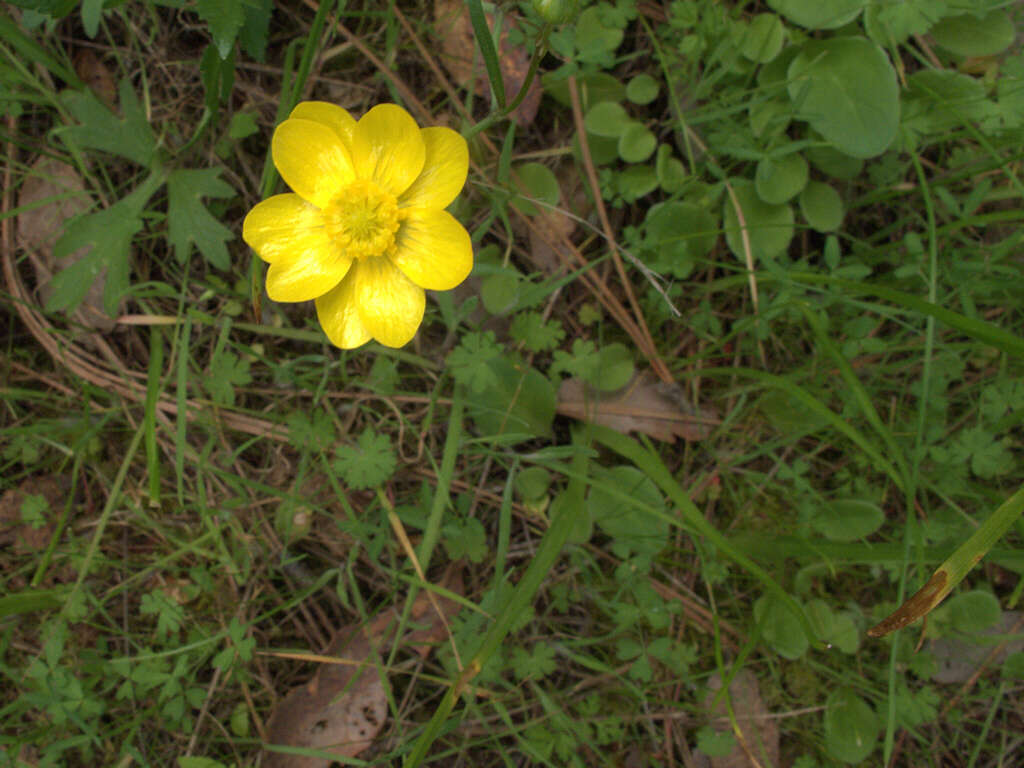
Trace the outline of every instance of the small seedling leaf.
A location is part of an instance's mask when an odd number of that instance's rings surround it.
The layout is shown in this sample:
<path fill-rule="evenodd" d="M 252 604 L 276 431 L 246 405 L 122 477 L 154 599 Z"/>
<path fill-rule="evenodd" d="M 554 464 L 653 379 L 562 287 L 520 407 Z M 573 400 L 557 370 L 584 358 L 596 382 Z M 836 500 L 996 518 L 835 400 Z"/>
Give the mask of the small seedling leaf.
<path fill-rule="evenodd" d="M 758 196 L 766 203 L 777 205 L 785 203 L 801 192 L 807 184 L 809 176 L 808 162 L 799 154 L 794 152 L 777 158 L 766 157 L 759 161 L 755 173 L 755 185 Z"/>
<path fill-rule="evenodd" d="M 630 125 L 631 121 L 625 109 L 617 102 L 606 101 L 595 104 L 588 111 L 584 120 L 584 124 L 588 132 L 596 136 L 616 139 L 621 136 Z"/>
<path fill-rule="evenodd" d="M 824 720 L 825 746 L 830 755 L 839 761 L 850 764 L 862 763 L 874 750 L 879 731 L 879 725 L 876 713 L 867 703 L 849 688 L 841 688 L 832 692 L 827 699 Z"/>
<path fill-rule="evenodd" d="M 839 229 L 845 215 L 844 205 L 837 191 L 831 186 L 823 182 L 813 181 L 804 188 L 800 195 L 799 201 L 801 212 L 811 227 L 817 231 L 823 233 L 835 232 Z"/>
<path fill-rule="evenodd" d="M 744 226 L 747 231 L 754 259 L 773 259 L 786 251 L 793 236 L 794 215 L 791 207 L 787 205 L 771 205 L 763 201 L 756 193 L 753 183 L 745 180 L 736 180 L 732 182 L 736 200 L 743 215 L 743 228 L 733 200 L 727 195 L 723 204 L 723 216 L 726 239 L 730 249 L 740 260 L 745 259 L 745 250 L 742 232 Z"/>

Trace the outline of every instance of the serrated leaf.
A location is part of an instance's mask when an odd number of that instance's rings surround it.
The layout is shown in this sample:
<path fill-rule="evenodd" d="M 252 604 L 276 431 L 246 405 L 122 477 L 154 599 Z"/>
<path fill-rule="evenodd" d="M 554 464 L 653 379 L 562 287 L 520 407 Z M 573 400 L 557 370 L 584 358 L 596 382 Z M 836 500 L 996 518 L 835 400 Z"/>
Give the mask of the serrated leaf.
<path fill-rule="evenodd" d="M 168 180 L 168 238 L 178 262 L 183 264 L 190 254 L 193 243 L 213 267 L 225 270 L 230 268 L 230 261 L 226 244 L 235 235 L 208 212 L 202 201 L 202 197 L 230 198 L 235 195 L 234 189 L 226 182 L 219 178 L 219 169 L 209 168 L 197 170 L 179 170 L 172 173 Z"/>
<path fill-rule="evenodd" d="M 247 55 L 258 62 L 263 63 L 265 59 L 269 27 L 272 14 L 273 0 L 249 0 L 243 7 L 245 18 L 239 37 L 242 48 Z"/>
<path fill-rule="evenodd" d="M 226 60 L 231 52 L 239 32 L 245 20 L 243 0 L 197 0 L 196 10 L 201 18 L 208 24 L 210 32 L 221 58 Z"/>
<path fill-rule="evenodd" d="M 251 363 L 247 360 L 242 359 L 232 352 L 224 351 L 211 361 L 208 377 L 204 379 L 204 385 L 215 403 L 228 407 L 233 406 L 235 399 L 235 387 L 248 385 L 252 380 L 250 373 Z"/>
<path fill-rule="evenodd" d="M 360 435 L 356 446 L 345 445 L 338 447 L 334 468 L 341 476 L 345 483 L 353 489 L 364 489 L 378 486 L 385 482 L 393 473 L 397 464 L 396 453 L 389 438 L 385 435 L 379 435 L 369 427 Z"/>
<path fill-rule="evenodd" d="M 66 127 L 60 131 L 60 135 L 83 149 L 96 149 L 126 158 L 145 167 L 149 167 L 153 159 L 156 145 L 155 137 L 132 87 L 126 79 L 119 84 L 119 102 L 124 118 L 119 118 L 112 112 L 90 91 L 65 91 L 61 96 L 61 100 L 78 124 Z"/>
<path fill-rule="evenodd" d="M 95 279 L 106 269 L 106 284 L 104 292 L 104 310 L 111 316 L 115 315 L 119 300 L 128 287 L 130 270 L 129 258 L 132 239 L 143 226 L 141 215 L 145 205 L 162 181 L 154 174 L 129 195 L 108 209 L 76 218 L 66 228 L 54 249 L 55 259 L 60 259 L 82 248 L 92 248 L 89 254 L 55 276 L 51 284 L 53 292 L 45 307 L 47 311 L 71 311 L 77 308 Z"/>

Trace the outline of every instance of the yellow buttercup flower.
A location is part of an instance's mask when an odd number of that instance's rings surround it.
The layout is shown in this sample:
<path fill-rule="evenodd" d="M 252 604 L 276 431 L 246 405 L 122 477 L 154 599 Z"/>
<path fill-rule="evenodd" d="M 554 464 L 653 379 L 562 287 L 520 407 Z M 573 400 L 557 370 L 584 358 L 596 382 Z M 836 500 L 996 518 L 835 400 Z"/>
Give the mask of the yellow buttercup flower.
<path fill-rule="evenodd" d="M 357 121 L 343 108 L 324 102 L 301 102 L 276 129 L 270 146 L 275 166 L 294 193 L 273 196 L 253 207 L 243 223 L 243 238 L 269 266 L 266 283 L 268 296 L 274 301 L 295 302 L 315 299 L 319 321 L 330 341 L 340 348 L 356 348 L 372 338 L 390 347 L 404 346 L 414 335 L 424 316 L 425 290 L 451 290 L 469 275 L 473 258 L 469 234 L 445 209 L 463 188 L 468 172 L 468 149 L 465 140 L 453 130 L 442 127 L 419 128 L 408 112 L 393 103 L 375 106 Z"/>

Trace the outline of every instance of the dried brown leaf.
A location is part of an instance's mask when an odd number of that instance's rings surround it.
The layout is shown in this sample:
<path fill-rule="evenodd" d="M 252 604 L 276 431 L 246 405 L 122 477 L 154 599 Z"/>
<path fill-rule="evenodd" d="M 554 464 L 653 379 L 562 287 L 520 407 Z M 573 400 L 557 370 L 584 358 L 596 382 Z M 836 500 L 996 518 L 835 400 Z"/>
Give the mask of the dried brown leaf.
<path fill-rule="evenodd" d="M 559 388 L 557 409 L 560 414 L 611 428 L 623 433 L 639 432 L 669 443 L 680 437 L 691 442 L 706 439 L 717 420 L 713 410 L 693 408 L 680 385 L 658 381 L 648 372 L 640 372 L 621 390 L 610 393 L 598 393 L 578 378 L 565 379 Z"/>
<path fill-rule="evenodd" d="M 439 58 L 458 86 L 489 98 L 490 90 L 484 64 L 477 50 L 475 38 L 467 7 L 463 0 L 435 0 L 434 9 L 435 30 L 441 46 Z M 511 101 L 524 85 L 531 60 L 524 48 L 510 43 L 509 32 L 517 28 L 511 16 L 507 14 L 503 19 L 498 51 L 500 69 L 507 99 Z M 533 122 L 538 111 L 542 94 L 539 78 L 535 78 L 513 116 L 518 125 L 525 126 Z M 488 23 L 493 31 L 494 16 L 486 13 Z"/>
<path fill-rule="evenodd" d="M 771 717 L 760 695 L 757 679 L 749 670 L 743 669 L 737 673 L 730 685 L 728 693 L 736 721 L 746 748 L 738 742 L 729 755 L 711 758 L 711 768 L 743 768 L 776 766 L 779 762 L 779 734 L 777 721 Z M 733 731 L 727 719 L 728 712 L 724 696 L 710 715 L 719 719 L 714 728 L 719 731 Z M 716 674 L 709 679 L 709 693 L 706 703 L 709 707 L 721 688 L 721 678 Z"/>
<path fill-rule="evenodd" d="M 53 158 L 42 156 L 35 161 L 19 192 L 18 205 L 22 210 L 17 217 L 18 244 L 31 255 L 41 299 L 44 304 L 51 292 L 50 283 L 53 276 L 86 256 L 91 251 L 89 247 L 81 248 L 59 259 L 54 258 L 53 249 L 68 220 L 84 213 L 92 207 L 92 201 L 82 179 L 73 167 Z M 116 325 L 103 309 L 103 279 L 102 273 L 89 289 L 83 302 L 74 314 L 74 319 L 84 326 L 103 331 L 110 331 Z"/>
<path fill-rule="evenodd" d="M 117 99 L 116 83 L 111 72 L 90 48 L 82 48 L 75 56 L 73 63 L 77 75 L 96 95 L 99 99 L 109 107 L 114 110 Z"/>
<path fill-rule="evenodd" d="M 45 549 L 54 533 L 55 520 L 59 514 L 67 495 L 68 483 L 67 479 L 59 476 L 40 476 L 26 479 L 18 488 L 6 491 L 0 498 L 0 548 L 5 549 L 9 547 L 14 554 L 41 552 Z M 41 524 L 36 527 L 30 522 L 25 522 L 22 518 L 22 507 L 28 496 L 43 496 L 47 503 L 47 511 Z"/>
<path fill-rule="evenodd" d="M 387 711 L 386 683 L 379 666 L 382 652 L 392 640 L 399 620 L 399 612 L 391 608 L 366 626 L 347 626 L 339 631 L 326 654 L 334 659 L 320 667 L 308 684 L 292 689 L 275 708 L 269 723 L 269 737 L 272 744 L 319 750 L 336 757 L 356 757 L 370 746 L 385 722 Z M 434 645 L 447 635 L 446 622 L 458 612 L 460 606 L 455 601 L 437 597 L 434 601 L 444 617 L 440 616 L 428 596 L 421 592 L 409 613 L 417 628 L 407 633 L 402 642 L 424 657 Z M 267 751 L 264 764 L 268 768 L 329 768 L 333 760 Z M 461 593 L 461 582 L 455 581 L 446 585 L 450 591 Z"/>

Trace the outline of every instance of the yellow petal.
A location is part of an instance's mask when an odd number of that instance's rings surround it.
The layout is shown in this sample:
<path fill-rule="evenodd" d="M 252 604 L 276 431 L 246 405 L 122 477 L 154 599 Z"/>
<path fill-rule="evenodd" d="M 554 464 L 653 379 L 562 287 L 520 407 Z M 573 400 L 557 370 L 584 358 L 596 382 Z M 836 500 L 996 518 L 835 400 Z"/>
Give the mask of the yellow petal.
<path fill-rule="evenodd" d="M 274 163 L 282 177 L 295 193 L 319 208 L 324 208 L 339 190 L 353 181 L 355 176 L 349 152 L 333 129 L 321 123 L 303 119 L 288 119 L 278 126 L 272 138 L 272 152 Z"/>
<path fill-rule="evenodd" d="M 337 251 L 333 254 L 315 250 L 309 250 L 298 254 L 295 258 L 281 261 L 271 265 L 268 271 L 266 282 L 267 293 L 270 299 L 280 302 L 294 302 L 311 300 L 323 295 L 335 287 L 349 271 L 352 261 L 351 257 L 347 257 Z"/>
<path fill-rule="evenodd" d="M 411 116 L 402 108 L 393 104 L 381 104 L 372 108 L 357 122 L 352 138 L 352 155 L 358 177 L 376 182 L 384 190 L 397 197 L 408 189 L 423 169 L 426 151 L 420 130 Z"/>
<path fill-rule="evenodd" d="M 259 203 L 250 210 L 243 223 L 243 239 L 263 260 L 272 263 L 292 257 L 297 252 L 321 249 L 329 244 L 321 211 L 294 194 L 281 194 L 269 198 Z"/>
<path fill-rule="evenodd" d="M 405 211 L 396 236 L 396 248 L 391 257 L 394 264 L 416 285 L 431 290 L 447 290 L 455 287 L 469 275 L 473 264 L 473 253 L 469 234 L 457 220 L 446 211 L 438 210 L 413 209 Z"/>
<path fill-rule="evenodd" d="M 364 324 L 358 311 L 355 274 L 358 268 L 358 263 L 335 288 L 326 294 L 316 299 L 316 307 L 319 321 L 331 343 L 343 349 L 350 349 L 360 346 L 370 340 L 371 334 Z"/>
<path fill-rule="evenodd" d="M 423 289 L 415 285 L 385 257 L 361 258 L 353 268 L 358 310 L 363 323 L 374 339 L 387 346 L 400 347 L 412 339 L 422 320 L 425 307 L 425 295 Z"/>
<path fill-rule="evenodd" d="M 328 126 L 340 137 L 346 148 L 351 149 L 351 139 L 356 123 L 355 119 L 344 109 L 334 104 L 321 101 L 304 101 L 295 106 L 289 117 L 314 121 Z"/>
<path fill-rule="evenodd" d="M 424 165 L 420 174 L 413 183 L 399 198 L 399 208 L 420 207 L 442 209 L 448 206 L 463 188 L 468 173 L 469 161 L 468 147 L 464 138 L 453 130 L 443 127 L 428 127 L 421 130 L 426 152 Z"/>

